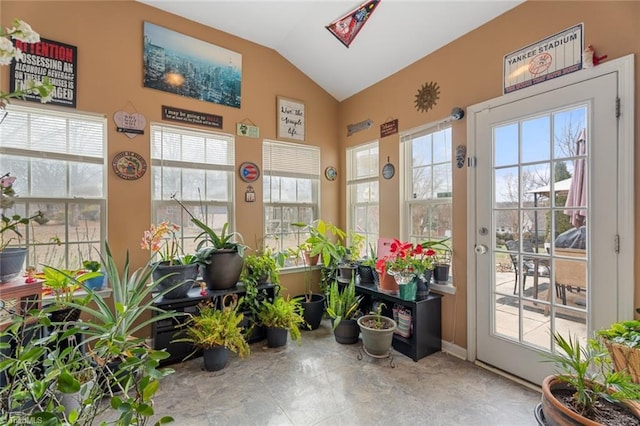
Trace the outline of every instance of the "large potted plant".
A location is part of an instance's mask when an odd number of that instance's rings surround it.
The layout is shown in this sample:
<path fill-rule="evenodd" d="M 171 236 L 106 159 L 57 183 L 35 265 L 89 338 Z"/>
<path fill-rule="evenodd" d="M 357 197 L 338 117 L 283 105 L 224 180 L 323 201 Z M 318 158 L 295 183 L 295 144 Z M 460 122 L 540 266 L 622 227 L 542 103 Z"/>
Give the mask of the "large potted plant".
<path fill-rule="evenodd" d="M 624 371 L 631 375 L 632 379 L 635 383 L 640 383 L 640 321 L 635 320 L 612 323 L 608 328 L 597 331 L 597 334 L 605 345 L 613 361 L 614 367 L 617 371 Z"/>
<path fill-rule="evenodd" d="M 200 266 L 201 274 L 209 290 L 224 290 L 237 286 L 243 267 L 245 246 L 242 242 L 242 236 L 236 232 L 228 232 L 229 223 L 225 223 L 219 234 L 205 223 L 196 218 L 177 198 L 172 197 L 190 217 L 191 222 L 202 231 L 194 238 L 198 242 L 195 255 L 196 261 Z"/>
<path fill-rule="evenodd" d="M 11 174 L 7 172 L 4 176 L 0 177 L 0 283 L 10 281 L 19 275 L 23 267 L 27 252 L 27 247 L 10 247 L 14 240 L 18 240 L 22 238 L 22 232 L 21 228 L 27 225 L 32 221 L 42 224 L 47 222 L 42 212 L 39 211 L 32 215 L 24 217 L 16 213 L 7 215 L 5 213 L 14 206 L 16 194 L 13 185 L 17 178 L 9 175 Z"/>
<path fill-rule="evenodd" d="M 157 289 L 161 290 L 171 287 L 175 288 L 165 294 L 166 298 L 176 299 L 187 297 L 189 291 L 193 286 L 198 276 L 199 266 L 196 262 L 196 257 L 191 254 L 184 254 L 178 241 L 177 233 L 180 229 L 179 225 L 164 221 L 157 225 L 152 224 L 150 228 L 144 231 L 141 243 L 141 248 L 150 251 L 160 259 L 153 270 L 153 278 L 157 283 Z M 178 283 L 182 284 L 176 287 Z"/>
<path fill-rule="evenodd" d="M 159 362 L 168 357 L 168 352 L 151 350 L 136 334 L 157 320 L 171 320 L 179 314 L 175 312 L 166 312 L 153 307 L 153 303 L 163 296 L 163 291 L 157 293 L 150 275 L 153 267 L 150 263 L 135 271 L 130 271 L 128 252 L 122 270 L 115 263 L 106 241 L 100 263 L 110 279 L 111 292 L 109 296 L 92 290 L 71 274 L 71 281 L 87 292 L 91 303 L 85 304 L 72 299 L 59 301 L 64 305 L 80 310 L 87 316 L 83 322 L 68 322 L 62 327 L 57 327 L 50 333 L 41 333 L 40 329 L 52 324 L 46 309 L 29 311 L 16 318 L 10 326 L 0 332 L 0 341 L 4 343 L 0 355 L 0 376 L 8 381 L 0 387 L 0 424 L 28 423 L 33 424 L 92 424 L 95 417 L 106 410 L 114 410 L 118 417 L 118 424 L 144 424 L 153 413 L 153 400 L 161 379 L 173 371 L 159 368 Z M 73 395 L 76 391 L 80 391 L 75 400 L 83 403 L 65 407 L 61 394 Z M 92 377 L 94 372 L 99 386 L 85 386 L 84 380 Z M 68 338 L 82 334 L 86 338 L 71 345 Z M 5 342 L 10 342 L 14 350 L 5 350 Z M 150 316 L 149 312 L 155 308 L 159 315 Z M 171 417 L 166 417 L 158 421 L 165 424 Z M 108 404 L 98 404 L 103 399 L 108 399 Z"/>
<path fill-rule="evenodd" d="M 389 354 L 393 339 L 393 334 L 397 327 L 397 323 L 391 318 L 382 315 L 382 310 L 385 306 L 384 303 L 379 303 L 374 311 L 367 315 L 361 316 L 357 321 L 362 336 L 363 346 L 366 353 L 371 356 L 378 357 L 383 357 Z"/>
<path fill-rule="evenodd" d="M 625 372 L 616 372 L 611 367 L 611 360 L 605 347 L 596 339 L 588 339 L 586 345 L 581 345 L 577 337 L 565 339 L 560 333 L 553 333 L 553 340 L 558 349 L 555 353 L 547 355 L 547 360 L 554 363 L 559 370 L 558 374 L 546 377 L 542 384 L 542 401 L 536 411 L 536 416 L 547 424 L 562 425 L 632 424 L 638 424 L 640 420 L 640 412 L 636 406 L 626 402 L 640 399 L 640 385 L 633 383 L 630 376 Z"/>
<path fill-rule="evenodd" d="M 300 303 L 300 298 L 292 298 L 278 295 L 271 301 L 267 300 L 262 303 L 258 312 L 257 317 L 259 323 L 267 327 L 267 335 L 268 347 L 275 348 L 286 345 L 287 341 L 287 334 L 290 334 L 293 341 L 299 341 L 301 338 L 300 328 L 308 326 L 302 314 L 302 307 Z"/>
<path fill-rule="evenodd" d="M 337 280 L 331 284 L 327 298 L 327 312 L 332 320 L 333 331 L 335 340 L 339 343 L 344 344 L 352 344 L 358 342 L 360 329 L 356 321 L 360 314 L 359 306 L 362 300 L 363 296 L 356 296 L 355 291 L 355 276 L 341 291 Z"/>
<path fill-rule="evenodd" d="M 193 344 L 195 348 L 189 357 L 193 355 L 197 350 L 202 349 L 204 365 L 207 371 L 217 371 L 222 369 L 226 366 L 230 352 L 234 352 L 241 358 L 247 357 L 250 351 L 249 346 L 244 337 L 240 324 L 243 318 L 243 314 L 237 311 L 237 306 L 217 310 L 211 303 L 202 302 L 198 307 L 199 312 L 187 321 L 184 336 L 174 340 L 174 342 L 184 342 Z"/>

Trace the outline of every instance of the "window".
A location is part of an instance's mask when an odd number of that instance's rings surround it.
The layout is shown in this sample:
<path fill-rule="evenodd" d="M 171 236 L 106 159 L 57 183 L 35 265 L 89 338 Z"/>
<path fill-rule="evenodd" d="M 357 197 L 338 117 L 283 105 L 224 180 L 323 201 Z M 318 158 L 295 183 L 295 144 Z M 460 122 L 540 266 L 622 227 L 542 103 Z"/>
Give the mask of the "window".
<path fill-rule="evenodd" d="M 6 210 L 5 215 L 18 214 L 26 218 L 42 210 L 47 221 L 43 226 L 33 222 L 20 228 L 24 239 L 11 241 L 11 245 L 27 245 L 28 249 L 26 264 L 41 268 L 41 264 L 58 268 L 78 269 L 84 260 L 97 259 L 101 244 L 106 238 L 106 194 L 105 171 L 106 119 L 101 116 L 20 106 L 8 105 L 6 117 L 0 126 L 0 171 L 2 175 L 9 173 L 16 178 L 13 188 L 19 197 L 13 207 Z"/>
<path fill-rule="evenodd" d="M 379 172 L 379 164 L 378 141 L 347 149 L 347 228 L 365 237 L 363 246 L 364 252 L 360 253 L 360 257 L 367 255 L 370 247 L 376 248 L 379 235 L 379 184 L 378 180 Z"/>
<path fill-rule="evenodd" d="M 182 202 L 192 214 L 217 232 L 221 231 L 225 223 L 229 223 L 229 232 L 234 228 L 234 138 L 230 135 L 156 124 L 151 124 L 151 142 L 153 223 L 158 223 L 165 220 L 181 226 L 181 245 L 185 253 L 193 253 L 196 247 L 195 236 L 200 233 L 200 228 L 192 224 L 189 216 L 171 196 Z"/>
<path fill-rule="evenodd" d="M 308 237 L 301 229 L 290 224 L 298 222 L 308 224 L 318 218 L 319 206 L 320 158 L 320 148 L 305 145 L 270 141 L 265 140 L 263 144 L 264 200 L 264 213 L 265 245 L 277 251 L 295 247 Z"/>
<path fill-rule="evenodd" d="M 452 214 L 452 154 L 451 127 L 447 123 L 411 131 L 401 136 L 405 174 L 403 178 L 403 231 L 409 241 L 418 242 L 443 239 L 451 236 Z"/>

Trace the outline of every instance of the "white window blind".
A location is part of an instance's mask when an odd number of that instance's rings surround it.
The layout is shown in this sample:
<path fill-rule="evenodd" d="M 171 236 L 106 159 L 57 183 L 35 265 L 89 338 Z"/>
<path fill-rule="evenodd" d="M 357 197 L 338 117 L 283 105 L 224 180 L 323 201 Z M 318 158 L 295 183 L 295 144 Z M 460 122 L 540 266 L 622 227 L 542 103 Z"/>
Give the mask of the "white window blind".
<path fill-rule="evenodd" d="M 105 117 L 93 114 L 11 104 L 7 106 L 7 114 L 0 126 L 0 175 L 8 173 L 17 178 L 13 188 L 19 196 L 14 206 L 4 212 L 5 215 L 19 214 L 24 217 L 33 216 L 38 210 L 44 213 L 46 220 L 44 224 L 31 223 L 20 228 L 24 238 L 10 242 L 16 245 L 27 246 L 29 250 L 26 264 L 35 265 L 39 268 L 44 264 L 59 268 L 79 269 L 83 260 L 95 260 L 102 241 L 106 240 L 106 150 L 107 134 Z"/>
<path fill-rule="evenodd" d="M 319 148 L 305 145 L 289 143 L 270 141 L 265 140 L 263 146 L 263 167 L 265 175 L 266 173 L 282 176 L 298 176 L 317 177 L 320 173 L 320 152 Z"/>

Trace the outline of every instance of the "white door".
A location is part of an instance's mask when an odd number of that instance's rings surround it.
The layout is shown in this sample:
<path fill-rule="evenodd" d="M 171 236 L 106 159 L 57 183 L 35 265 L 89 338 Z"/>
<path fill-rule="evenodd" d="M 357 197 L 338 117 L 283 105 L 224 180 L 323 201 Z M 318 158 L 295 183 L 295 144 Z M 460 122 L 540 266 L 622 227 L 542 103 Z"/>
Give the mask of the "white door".
<path fill-rule="evenodd" d="M 586 79 L 517 99 L 506 96 L 480 108 L 472 107 L 474 118 L 470 123 L 475 167 L 470 169 L 471 217 L 469 235 L 475 249 L 473 254 L 475 286 L 476 359 L 536 384 L 553 371 L 553 364 L 543 361 L 545 352 L 552 351 L 552 332 L 585 340 L 595 331 L 619 320 L 621 296 L 633 298 L 619 283 L 623 267 L 632 271 L 632 265 L 624 265 L 619 256 L 619 193 L 618 189 L 619 149 L 617 102 L 619 72 L 610 72 L 599 75 L 591 73 Z"/>

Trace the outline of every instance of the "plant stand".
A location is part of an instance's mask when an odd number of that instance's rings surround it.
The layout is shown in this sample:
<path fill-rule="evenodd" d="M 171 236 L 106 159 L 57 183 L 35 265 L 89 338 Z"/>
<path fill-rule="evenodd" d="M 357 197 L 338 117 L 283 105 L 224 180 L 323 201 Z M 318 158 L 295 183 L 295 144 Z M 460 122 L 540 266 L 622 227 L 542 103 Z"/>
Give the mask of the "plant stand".
<path fill-rule="evenodd" d="M 388 352 L 386 354 L 380 355 L 375 355 L 368 352 L 364 347 L 364 345 L 362 345 L 358 350 L 357 358 L 359 361 L 363 359 L 364 355 L 365 354 L 370 357 L 376 359 L 389 359 L 389 365 L 391 368 L 395 368 L 395 364 L 393 354 L 393 350 L 390 348 Z"/>

